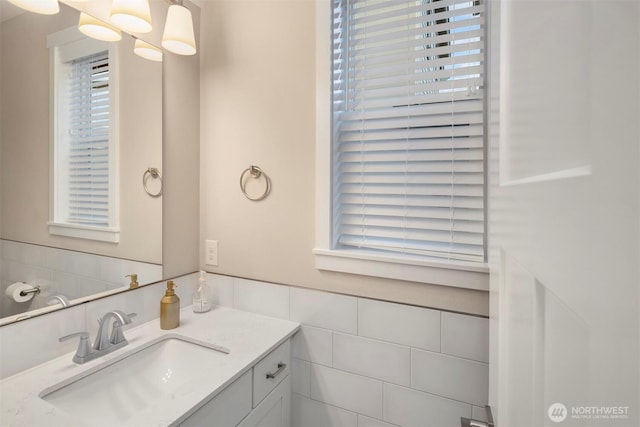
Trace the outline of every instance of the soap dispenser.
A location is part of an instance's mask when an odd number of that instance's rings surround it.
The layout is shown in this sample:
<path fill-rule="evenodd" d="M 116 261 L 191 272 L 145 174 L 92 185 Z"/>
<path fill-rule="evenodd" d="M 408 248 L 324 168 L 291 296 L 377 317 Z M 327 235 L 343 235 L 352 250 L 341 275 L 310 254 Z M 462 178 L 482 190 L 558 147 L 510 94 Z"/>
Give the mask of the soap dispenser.
<path fill-rule="evenodd" d="M 177 328 L 180 322 L 180 300 L 173 289 L 175 285 L 173 281 L 167 281 L 167 288 L 164 296 L 161 300 L 160 315 L 160 325 L 161 329 L 165 330 Z"/>
<path fill-rule="evenodd" d="M 138 275 L 136 274 L 131 274 L 124 277 L 129 277 L 131 278 L 130 281 L 129 289 L 134 289 L 138 287 L 139 285 L 138 281 L 137 280 Z"/>
<path fill-rule="evenodd" d="M 206 271 L 200 271 L 200 276 L 196 289 L 193 294 L 193 303 L 192 307 L 194 313 L 203 313 L 209 311 L 211 308 L 211 296 L 210 292 L 209 287 L 206 281 Z"/>

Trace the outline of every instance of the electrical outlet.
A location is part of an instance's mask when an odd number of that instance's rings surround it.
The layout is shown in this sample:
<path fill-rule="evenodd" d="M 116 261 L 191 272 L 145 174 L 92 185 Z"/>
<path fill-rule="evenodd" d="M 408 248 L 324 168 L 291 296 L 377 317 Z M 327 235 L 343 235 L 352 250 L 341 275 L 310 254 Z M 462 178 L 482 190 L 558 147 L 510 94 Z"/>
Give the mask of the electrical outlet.
<path fill-rule="evenodd" d="M 218 266 L 218 240 L 206 240 L 205 245 L 205 261 L 206 265 L 214 266 Z"/>

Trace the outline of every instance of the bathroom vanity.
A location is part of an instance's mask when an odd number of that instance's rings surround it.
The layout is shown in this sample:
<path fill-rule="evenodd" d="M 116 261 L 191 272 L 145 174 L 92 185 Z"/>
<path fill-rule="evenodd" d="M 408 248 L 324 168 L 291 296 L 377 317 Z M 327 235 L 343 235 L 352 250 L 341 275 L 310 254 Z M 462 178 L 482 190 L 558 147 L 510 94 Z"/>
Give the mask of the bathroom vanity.
<path fill-rule="evenodd" d="M 290 364 L 290 338 L 299 328 L 300 324 L 223 307 L 215 307 L 208 313 L 194 314 L 189 306 L 181 311 L 181 323 L 178 328 L 167 331 L 160 330 L 158 319 L 125 330 L 128 345 L 109 354 L 81 365 L 72 362 L 73 352 L 7 378 L 0 383 L 0 426 L 101 426 L 106 425 L 235 426 L 289 426 L 291 393 Z"/>

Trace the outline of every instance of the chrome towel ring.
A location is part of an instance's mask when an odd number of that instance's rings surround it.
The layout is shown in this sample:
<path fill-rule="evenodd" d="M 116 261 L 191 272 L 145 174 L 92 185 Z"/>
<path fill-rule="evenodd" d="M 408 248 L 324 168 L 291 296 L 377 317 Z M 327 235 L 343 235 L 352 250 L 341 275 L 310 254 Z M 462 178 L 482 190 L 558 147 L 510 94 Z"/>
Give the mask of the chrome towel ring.
<path fill-rule="evenodd" d="M 161 196 L 162 192 L 163 185 L 162 178 L 157 168 L 152 168 L 150 167 L 144 172 L 142 180 L 144 189 L 146 193 L 152 197 L 157 197 Z M 160 188 L 156 193 L 151 192 L 147 186 L 147 182 L 150 176 L 155 179 L 159 179 L 160 183 Z"/>
<path fill-rule="evenodd" d="M 240 187 L 242 192 L 246 198 L 252 201 L 260 201 L 264 199 L 269 195 L 271 188 L 271 182 L 267 174 L 259 167 L 253 165 L 243 171 L 240 177 Z M 265 183 L 265 189 L 263 193 L 259 196 L 253 197 L 248 194 L 246 190 L 246 184 L 247 182 L 246 177 L 247 173 L 250 173 L 250 177 L 254 179 L 259 179 L 260 177 L 264 177 Z"/>

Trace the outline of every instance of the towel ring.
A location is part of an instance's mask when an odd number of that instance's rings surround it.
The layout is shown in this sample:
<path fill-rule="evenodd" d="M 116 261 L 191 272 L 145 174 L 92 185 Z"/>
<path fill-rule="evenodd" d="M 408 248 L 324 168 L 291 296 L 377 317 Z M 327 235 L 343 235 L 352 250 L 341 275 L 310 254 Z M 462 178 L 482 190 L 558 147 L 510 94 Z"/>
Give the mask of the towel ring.
<path fill-rule="evenodd" d="M 158 169 L 149 167 L 144 173 L 142 180 L 144 189 L 147 194 L 155 198 L 161 196 L 163 187 L 162 177 L 161 177 Z M 155 193 L 151 192 L 147 186 L 147 182 L 150 177 L 160 180 L 160 189 Z"/>
<path fill-rule="evenodd" d="M 268 176 L 262 169 L 257 166 L 253 166 L 253 165 L 243 171 L 240 177 L 240 187 L 242 192 L 246 198 L 252 201 L 260 201 L 264 199 L 269 195 L 271 188 L 271 182 Z M 264 176 L 265 182 L 265 190 L 260 196 L 256 197 L 251 197 L 246 191 L 246 183 L 245 176 L 249 171 L 251 178 L 258 179 L 262 176 Z"/>

